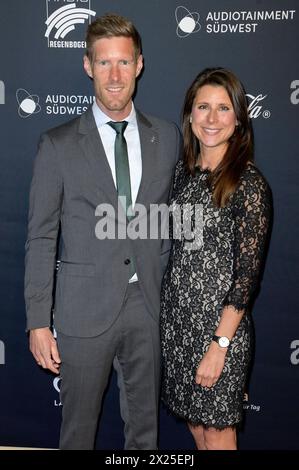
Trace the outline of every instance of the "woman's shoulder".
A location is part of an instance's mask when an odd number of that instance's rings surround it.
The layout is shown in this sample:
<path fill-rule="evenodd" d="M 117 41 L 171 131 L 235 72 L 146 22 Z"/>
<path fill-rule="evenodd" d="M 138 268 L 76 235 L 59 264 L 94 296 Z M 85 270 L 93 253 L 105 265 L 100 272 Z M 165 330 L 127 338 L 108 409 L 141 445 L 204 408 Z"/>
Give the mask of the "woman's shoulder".
<path fill-rule="evenodd" d="M 176 179 L 181 176 L 185 173 L 185 164 L 183 159 L 181 157 L 176 164 L 175 169 L 175 177 Z"/>
<path fill-rule="evenodd" d="M 184 162 L 183 158 L 181 158 L 177 161 L 176 166 L 175 168 L 177 172 L 182 170 L 183 168 L 184 170 Z"/>
<path fill-rule="evenodd" d="M 242 172 L 238 186 L 233 196 L 232 201 L 232 206 L 236 208 L 242 207 L 250 201 L 265 205 L 270 206 L 272 198 L 271 191 L 268 183 L 266 179 L 260 170 L 256 167 L 254 163 L 249 162 L 243 172 Z"/>
<path fill-rule="evenodd" d="M 252 162 L 248 162 L 246 167 L 242 173 L 240 179 L 240 186 L 244 185 L 244 184 L 248 186 L 252 186 L 268 189 L 269 187 L 268 183 L 265 177 L 262 173 L 260 169 Z"/>

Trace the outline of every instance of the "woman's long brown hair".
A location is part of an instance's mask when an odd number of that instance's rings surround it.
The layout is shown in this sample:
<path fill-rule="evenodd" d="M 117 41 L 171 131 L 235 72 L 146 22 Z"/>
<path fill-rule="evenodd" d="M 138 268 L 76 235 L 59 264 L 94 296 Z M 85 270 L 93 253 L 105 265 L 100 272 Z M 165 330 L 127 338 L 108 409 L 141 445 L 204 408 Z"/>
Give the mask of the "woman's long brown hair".
<path fill-rule="evenodd" d="M 229 96 L 233 106 L 238 124 L 235 129 L 234 133 L 230 138 L 228 147 L 222 160 L 215 170 L 211 172 L 209 181 L 212 189 L 213 200 L 216 206 L 223 207 L 227 204 L 229 198 L 234 192 L 239 182 L 242 173 L 246 167 L 248 162 L 253 159 L 253 137 L 251 124 L 247 108 L 247 102 L 245 92 L 243 86 L 237 77 L 230 71 L 224 68 L 208 68 L 199 73 L 189 88 L 186 94 L 183 110 L 184 159 L 187 170 L 194 176 L 196 166 L 200 153 L 199 141 L 192 131 L 190 120 L 194 100 L 196 96 L 198 89 L 205 85 L 221 86 L 225 88 Z"/>

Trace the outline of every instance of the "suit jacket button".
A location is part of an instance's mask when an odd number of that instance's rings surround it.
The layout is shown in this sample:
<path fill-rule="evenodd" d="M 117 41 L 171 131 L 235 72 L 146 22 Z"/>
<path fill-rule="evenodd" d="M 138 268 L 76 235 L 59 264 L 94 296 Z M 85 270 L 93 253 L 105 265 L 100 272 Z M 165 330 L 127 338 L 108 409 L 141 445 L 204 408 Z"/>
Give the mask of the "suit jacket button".
<path fill-rule="evenodd" d="M 129 265 L 131 262 L 132 261 L 128 258 L 126 259 L 125 259 L 124 263 L 125 265 Z"/>

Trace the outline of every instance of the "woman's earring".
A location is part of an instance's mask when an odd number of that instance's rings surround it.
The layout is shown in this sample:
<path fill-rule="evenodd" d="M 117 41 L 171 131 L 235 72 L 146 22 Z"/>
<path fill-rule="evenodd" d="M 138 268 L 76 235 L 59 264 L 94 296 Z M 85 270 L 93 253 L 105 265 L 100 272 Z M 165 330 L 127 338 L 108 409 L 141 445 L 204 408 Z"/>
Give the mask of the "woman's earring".
<path fill-rule="evenodd" d="M 190 114 L 189 122 L 192 123 L 192 116 Z"/>

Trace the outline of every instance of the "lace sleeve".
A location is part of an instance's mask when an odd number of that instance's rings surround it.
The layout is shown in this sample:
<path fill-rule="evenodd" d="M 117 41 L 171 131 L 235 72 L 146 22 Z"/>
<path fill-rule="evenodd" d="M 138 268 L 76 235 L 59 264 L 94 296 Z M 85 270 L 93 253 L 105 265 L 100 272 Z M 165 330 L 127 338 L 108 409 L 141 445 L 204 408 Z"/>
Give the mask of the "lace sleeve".
<path fill-rule="evenodd" d="M 182 173 L 184 169 L 184 164 L 182 159 L 180 159 L 177 163 L 175 169 L 173 179 L 173 184 L 172 193 L 175 193 L 176 190 L 179 182 L 181 182 L 182 178 Z"/>
<path fill-rule="evenodd" d="M 268 184 L 255 167 L 250 166 L 246 171 L 237 190 L 233 197 L 232 201 L 235 224 L 235 234 L 233 250 L 234 257 L 233 272 L 233 282 L 229 291 L 224 301 L 224 306 L 232 306 L 239 311 L 246 309 L 253 293 L 256 289 L 258 283 L 261 264 L 263 260 L 264 249 L 267 237 L 271 214 L 271 193 Z"/>

